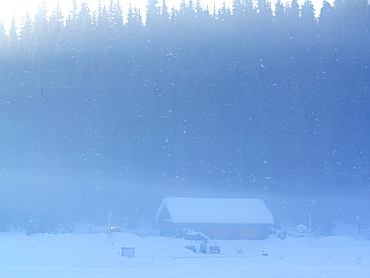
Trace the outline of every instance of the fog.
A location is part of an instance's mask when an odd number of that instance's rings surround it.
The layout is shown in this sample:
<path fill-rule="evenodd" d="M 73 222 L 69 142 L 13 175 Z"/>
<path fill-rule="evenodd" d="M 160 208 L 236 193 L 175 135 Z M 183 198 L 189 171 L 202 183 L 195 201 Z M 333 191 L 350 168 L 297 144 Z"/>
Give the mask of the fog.
<path fill-rule="evenodd" d="M 108 212 L 112 211 L 117 224 L 136 226 L 144 223 L 151 225 L 162 198 L 170 196 L 195 197 L 262 198 L 271 210 L 277 223 L 307 224 L 308 214 L 312 215 L 317 233 L 329 235 L 338 221 L 355 224 L 360 232 L 369 227 L 369 145 L 370 139 L 369 102 L 369 8 L 366 1 L 344 1 L 343 6 L 326 4 L 317 19 L 309 2 L 301 7 L 277 5 L 275 14 L 263 0 L 257 7 L 238 5 L 231 9 L 221 8 L 214 16 L 204 9 L 185 5 L 177 12 L 150 5 L 144 26 L 140 13 L 131 9 L 126 22 L 118 4 L 94 15 L 84 4 L 65 20 L 59 15 L 51 16 L 41 13 L 27 21 L 17 30 L 15 26 L 8 31 L 0 30 L 0 197 L 0 231 L 22 226 L 30 233 L 69 229 L 79 222 L 105 223 Z M 341 21 L 343 13 L 348 20 Z"/>

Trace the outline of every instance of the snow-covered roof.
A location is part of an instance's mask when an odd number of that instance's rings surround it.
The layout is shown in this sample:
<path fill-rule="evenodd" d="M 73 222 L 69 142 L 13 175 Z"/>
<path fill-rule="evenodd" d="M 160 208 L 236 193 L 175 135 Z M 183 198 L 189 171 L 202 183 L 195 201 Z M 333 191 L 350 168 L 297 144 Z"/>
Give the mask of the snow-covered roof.
<path fill-rule="evenodd" d="M 161 220 L 167 219 L 174 223 L 217 223 L 240 224 L 251 223 L 255 224 L 268 223 L 273 223 L 273 218 L 271 213 L 263 201 L 259 199 L 246 199 L 224 198 L 186 198 L 172 197 L 163 199 L 155 218 L 157 222 Z"/>

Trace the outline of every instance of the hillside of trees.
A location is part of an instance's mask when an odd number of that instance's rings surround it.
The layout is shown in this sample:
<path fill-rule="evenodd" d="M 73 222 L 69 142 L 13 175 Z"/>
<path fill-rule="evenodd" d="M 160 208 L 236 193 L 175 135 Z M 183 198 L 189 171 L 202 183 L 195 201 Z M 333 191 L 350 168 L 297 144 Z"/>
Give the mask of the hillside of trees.
<path fill-rule="evenodd" d="M 90 10 L 87 4 L 73 5 L 69 15 L 63 15 L 60 8 L 49 13 L 45 4 L 34 17 L 26 15 L 19 27 L 14 19 L 8 31 L 0 25 L 0 211 L 0 229 L 11 223 L 33 223 L 37 220 L 63 222 L 85 219 L 104 219 L 109 209 L 125 218 L 152 217 L 163 196 L 200 196 L 261 197 L 267 201 L 278 221 L 289 220 L 303 223 L 310 211 L 325 223 L 343 220 L 370 227 L 370 164 L 370 7 L 367 0 L 336 0 L 333 6 L 325 1 L 318 18 L 309 0 L 299 7 L 296 0 L 286 6 L 279 1 L 273 8 L 267 0 L 235 0 L 232 7 L 209 12 L 199 2 L 185 1 L 178 10 L 169 10 L 164 0 L 159 6 L 156 0 L 149 0 L 144 14 L 133 8 L 123 12 L 119 4 L 112 1 L 108 7 L 102 6 L 96 11 Z"/>

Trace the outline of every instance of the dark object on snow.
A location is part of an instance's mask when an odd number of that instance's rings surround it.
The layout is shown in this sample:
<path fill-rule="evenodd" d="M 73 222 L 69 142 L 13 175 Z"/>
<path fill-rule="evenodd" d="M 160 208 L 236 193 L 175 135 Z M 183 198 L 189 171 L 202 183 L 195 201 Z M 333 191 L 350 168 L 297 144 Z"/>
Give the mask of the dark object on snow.
<path fill-rule="evenodd" d="M 262 256 L 268 256 L 268 254 L 263 251 L 265 250 L 262 250 Z"/>
<path fill-rule="evenodd" d="M 220 253 L 220 249 L 219 246 L 210 246 L 210 253 Z"/>
<path fill-rule="evenodd" d="M 279 239 L 283 240 L 287 238 L 287 232 L 282 230 L 278 231 L 277 230 L 277 234 L 279 238 Z"/>
<path fill-rule="evenodd" d="M 129 258 L 133 258 L 135 254 L 135 249 L 132 247 L 121 247 L 122 252 L 122 256 L 128 257 Z"/>
<path fill-rule="evenodd" d="M 204 253 L 205 254 L 207 250 L 207 244 L 201 243 L 200 246 L 199 253 Z"/>
<path fill-rule="evenodd" d="M 195 254 L 196 250 L 196 249 L 194 245 L 190 246 L 185 246 L 185 248 L 190 250 L 194 252 Z"/>

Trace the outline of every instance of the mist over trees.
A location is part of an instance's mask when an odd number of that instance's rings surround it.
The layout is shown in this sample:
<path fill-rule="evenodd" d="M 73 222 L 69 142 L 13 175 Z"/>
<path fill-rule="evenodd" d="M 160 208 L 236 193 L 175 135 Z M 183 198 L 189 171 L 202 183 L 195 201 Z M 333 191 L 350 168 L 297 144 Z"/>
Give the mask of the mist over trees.
<path fill-rule="evenodd" d="M 34 223 L 39 219 L 45 222 L 62 223 L 86 219 L 90 220 L 105 219 L 108 209 L 125 218 L 152 217 L 163 196 L 262 197 L 268 202 L 278 220 L 304 221 L 310 211 L 324 223 L 343 220 L 369 227 L 370 167 L 369 163 L 370 121 L 370 7 L 367 0 L 336 0 L 333 6 L 325 1 L 317 18 L 309 0 L 300 7 L 295 0 L 288 6 L 279 1 L 273 8 L 268 0 L 235 0 L 231 8 L 224 7 L 215 11 L 208 10 L 198 1 L 183 1 L 179 10 L 169 10 L 164 0 L 159 6 L 156 0 L 149 0 L 145 14 L 134 8 L 124 11 L 116 1 L 93 12 L 86 3 L 77 7 L 75 0 L 69 15 L 63 15 L 60 8 L 49 13 L 46 5 L 41 5 L 35 17 L 25 16 L 19 27 L 14 20 L 8 31 L 0 24 L 0 180 L 0 228 L 12 223 Z"/>

